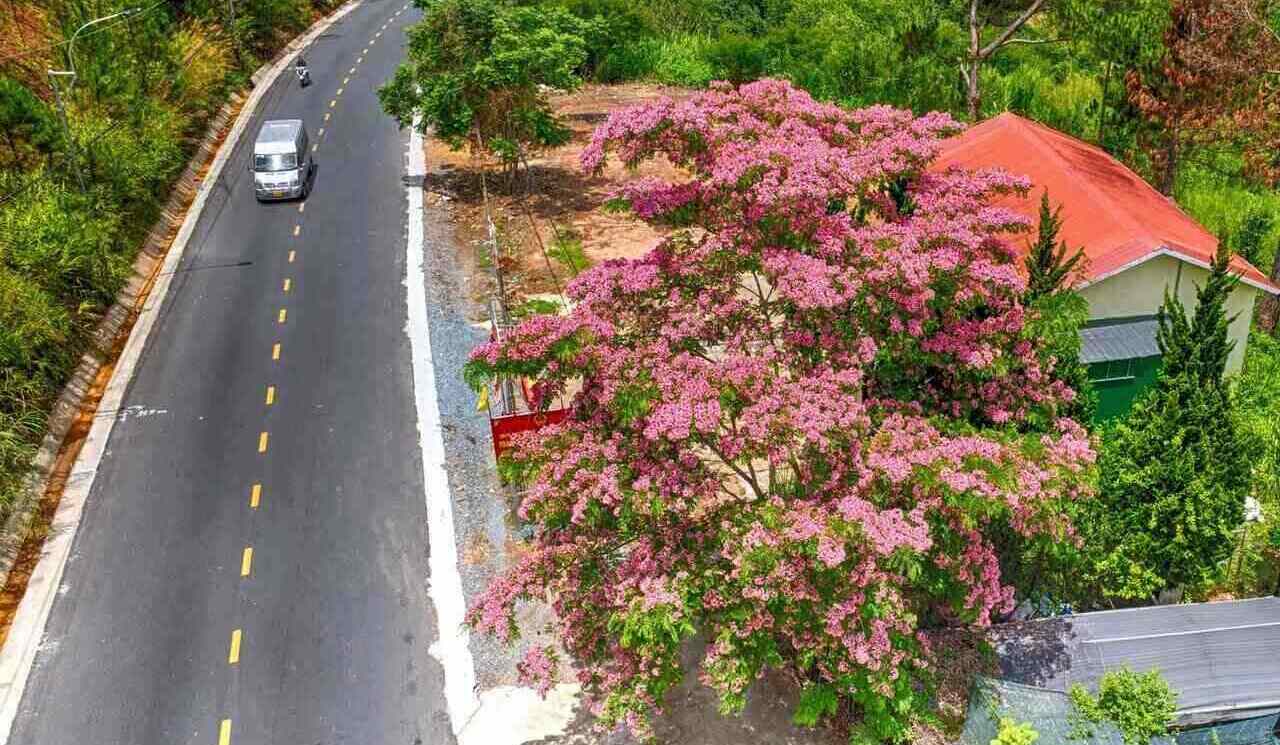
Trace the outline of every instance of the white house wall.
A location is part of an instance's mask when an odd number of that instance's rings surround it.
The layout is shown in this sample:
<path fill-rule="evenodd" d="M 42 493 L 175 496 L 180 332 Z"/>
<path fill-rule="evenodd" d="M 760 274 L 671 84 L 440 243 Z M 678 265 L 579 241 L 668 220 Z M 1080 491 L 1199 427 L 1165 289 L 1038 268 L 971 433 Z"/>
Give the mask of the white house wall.
<path fill-rule="evenodd" d="M 1178 298 L 1189 313 L 1194 312 L 1196 289 L 1204 284 L 1210 274 L 1207 270 L 1169 256 L 1161 255 L 1084 288 L 1081 293 L 1088 302 L 1091 320 L 1150 315 L 1157 313 L 1162 301 L 1165 288 L 1176 288 Z M 1227 363 L 1227 373 L 1236 373 L 1241 369 L 1257 290 L 1241 282 L 1229 297 L 1226 309 L 1228 316 L 1236 316 L 1229 328 L 1229 337 L 1236 342 Z"/>

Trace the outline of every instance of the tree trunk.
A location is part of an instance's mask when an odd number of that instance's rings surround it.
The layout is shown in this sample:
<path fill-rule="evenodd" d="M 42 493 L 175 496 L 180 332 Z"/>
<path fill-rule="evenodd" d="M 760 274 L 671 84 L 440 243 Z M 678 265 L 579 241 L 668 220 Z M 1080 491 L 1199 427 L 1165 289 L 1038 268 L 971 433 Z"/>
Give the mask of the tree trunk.
<path fill-rule="evenodd" d="M 1161 172 L 1158 188 L 1163 195 L 1171 197 L 1175 187 L 1179 153 L 1177 145 L 1177 137 L 1175 133 L 1167 133 L 1168 139 L 1165 150 L 1165 159 Z"/>
<path fill-rule="evenodd" d="M 978 0 L 970 0 L 969 15 L 969 24 L 970 40 L 969 53 L 966 61 L 965 74 L 967 86 L 967 99 L 968 115 L 971 122 L 977 122 L 980 111 L 980 103 L 979 72 L 982 59 L 982 51 L 980 45 L 980 31 L 977 14 Z"/>
<path fill-rule="evenodd" d="M 1113 68 L 1112 61 L 1108 59 L 1099 103 L 1099 110 L 1097 130 L 1097 141 L 1099 146 L 1103 146 L 1106 108 L 1107 104 L 1107 95 Z"/>
<path fill-rule="evenodd" d="M 1266 332 L 1276 335 L 1280 329 L 1280 297 L 1267 293 L 1261 303 L 1258 315 L 1259 326 Z M 1280 245 L 1277 249 L 1270 275 L 1273 283 L 1280 284 Z"/>

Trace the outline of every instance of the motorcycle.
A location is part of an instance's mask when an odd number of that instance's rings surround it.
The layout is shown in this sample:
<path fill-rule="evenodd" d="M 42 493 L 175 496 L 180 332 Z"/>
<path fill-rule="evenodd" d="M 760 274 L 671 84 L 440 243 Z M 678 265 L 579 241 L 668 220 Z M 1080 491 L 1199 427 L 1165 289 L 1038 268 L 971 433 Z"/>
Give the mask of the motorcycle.
<path fill-rule="evenodd" d="M 306 87 L 311 84 L 311 79 L 309 69 L 303 64 L 299 64 L 295 66 L 295 73 L 299 81 L 301 87 Z"/>

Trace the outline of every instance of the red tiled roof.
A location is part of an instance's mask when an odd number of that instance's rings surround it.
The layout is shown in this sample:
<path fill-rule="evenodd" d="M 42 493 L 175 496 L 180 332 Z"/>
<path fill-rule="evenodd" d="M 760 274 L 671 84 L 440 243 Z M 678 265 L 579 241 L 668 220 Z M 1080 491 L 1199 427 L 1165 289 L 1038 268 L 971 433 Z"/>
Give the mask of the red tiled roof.
<path fill-rule="evenodd" d="M 1157 255 L 1168 254 L 1207 268 L 1217 249 L 1218 239 L 1127 167 L 1101 149 L 1012 113 L 1005 113 L 974 126 L 947 141 L 930 170 L 941 171 L 954 166 L 972 170 L 995 167 L 1028 177 L 1034 186 L 1025 197 L 1008 196 L 998 201 L 1037 220 L 1041 192 L 1047 187 L 1052 206 L 1061 205 L 1062 228 L 1058 237 L 1073 248 L 1083 246 L 1089 264 L 1079 284 L 1091 284 Z M 1239 255 L 1232 258 L 1232 267 L 1249 284 L 1280 295 L 1280 287 Z M 1025 247 L 1028 236 L 1014 236 L 1014 242 Z"/>

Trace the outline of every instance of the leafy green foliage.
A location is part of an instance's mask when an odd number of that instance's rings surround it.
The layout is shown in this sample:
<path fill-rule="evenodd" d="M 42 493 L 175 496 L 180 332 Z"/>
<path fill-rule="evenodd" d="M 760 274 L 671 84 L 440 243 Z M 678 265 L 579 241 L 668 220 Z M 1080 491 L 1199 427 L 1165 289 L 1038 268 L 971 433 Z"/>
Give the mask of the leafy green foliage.
<path fill-rule="evenodd" d="M 1008 718 L 1001 718 L 997 735 L 988 745 L 1031 745 L 1039 738 L 1039 734 L 1030 723 L 1019 723 L 1015 720 Z"/>
<path fill-rule="evenodd" d="M 1096 697 L 1079 684 L 1073 686 L 1069 693 L 1077 718 L 1076 725 L 1078 733 L 1087 737 L 1092 730 L 1090 726 L 1106 722 L 1113 724 L 1120 732 L 1126 745 L 1147 745 L 1152 739 L 1166 734 L 1172 721 L 1175 709 L 1176 695 L 1158 671 L 1153 669 L 1145 673 L 1136 673 L 1125 667 L 1104 674 L 1100 680 L 1098 693 Z"/>
<path fill-rule="evenodd" d="M 1100 460 L 1101 489 L 1084 524 L 1087 544 L 1097 553 L 1094 576 L 1102 596 L 1141 599 L 1166 588 L 1198 588 L 1215 579 L 1231 549 L 1231 540 L 1243 518 L 1243 504 L 1250 485 L 1248 450 L 1237 429 L 1230 393 L 1223 375 L 1231 345 L 1226 334 L 1225 300 L 1237 281 L 1227 272 L 1228 251 L 1221 250 L 1209 279 L 1197 294 L 1198 309 L 1190 320 L 1178 300 L 1167 294 L 1160 318 L 1158 338 L 1165 362 L 1156 384 L 1136 404 L 1127 418 L 1106 438 Z"/>
<path fill-rule="evenodd" d="M 405 127 L 421 116 L 421 127 L 459 149 L 469 145 L 495 153 L 508 165 L 519 164 L 528 149 L 560 145 L 568 139 L 568 131 L 553 115 L 541 87 L 572 89 L 580 84 L 579 72 L 587 60 L 587 40 L 596 26 L 558 5 L 528 7 L 501 0 L 418 0 L 425 13 L 424 19 L 409 30 L 409 60 L 378 93 L 384 109 Z"/>

